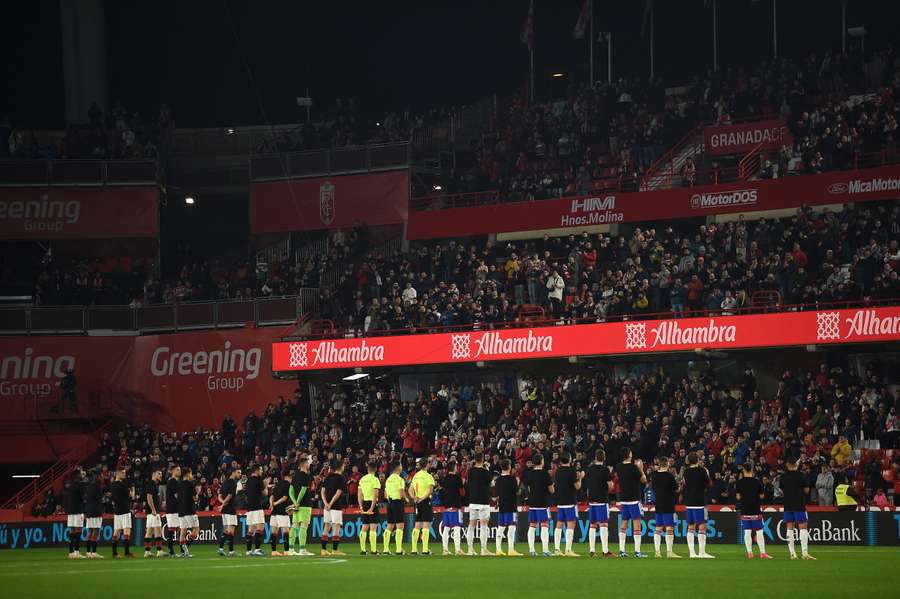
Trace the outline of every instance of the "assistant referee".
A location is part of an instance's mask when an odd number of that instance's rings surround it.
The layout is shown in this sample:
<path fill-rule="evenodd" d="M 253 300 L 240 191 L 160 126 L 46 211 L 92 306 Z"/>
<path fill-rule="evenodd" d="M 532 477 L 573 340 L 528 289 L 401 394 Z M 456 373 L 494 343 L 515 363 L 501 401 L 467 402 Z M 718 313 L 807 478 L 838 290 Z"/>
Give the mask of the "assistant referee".
<path fill-rule="evenodd" d="M 390 543 L 392 531 L 395 537 L 395 550 L 397 555 L 404 555 L 402 546 L 405 524 L 405 504 L 408 500 L 406 492 L 406 483 L 402 475 L 402 465 L 398 462 L 391 464 L 391 473 L 384 483 L 385 496 L 388 501 L 387 516 L 387 525 L 383 534 L 383 553 L 391 556 Z"/>

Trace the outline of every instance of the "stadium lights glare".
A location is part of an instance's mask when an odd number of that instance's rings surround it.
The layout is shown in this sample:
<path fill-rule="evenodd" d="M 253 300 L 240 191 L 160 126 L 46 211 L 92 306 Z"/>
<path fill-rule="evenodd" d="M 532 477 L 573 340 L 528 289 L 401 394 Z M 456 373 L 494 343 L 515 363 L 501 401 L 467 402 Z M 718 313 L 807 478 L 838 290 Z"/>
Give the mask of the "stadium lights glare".
<path fill-rule="evenodd" d="M 225 131 L 226 135 L 234 135 L 236 132 L 234 128 L 227 128 Z"/>
<path fill-rule="evenodd" d="M 184 200 L 186 204 L 191 205 L 193 205 L 195 202 L 195 198 L 192 196 L 186 196 Z"/>
<path fill-rule="evenodd" d="M 355 373 L 342 378 L 344 379 L 341 380 L 350 382 L 362 379 L 368 378 L 370 374 L 362 373 Z"/>
<path fill-rule="evenodd" d="M 560 78 L 564 77 L 564 74 L 560 72 L 555 72 L 557 73 L 553 73 L 552 76 L 554 78 Z"/>
<path fill-rule="evenodd" d="M 16 479 L 33 479 L 38 478 L 41 476 L 38 474 L 15 474 L 17 475 L 12 475 L 11 478 Z"/>
<path fill-rule="evenodd" d="M 442 190 L 442 186 L 440 185 L 434 185 L 433 188 L 434 191 L 440 191 Z"/>

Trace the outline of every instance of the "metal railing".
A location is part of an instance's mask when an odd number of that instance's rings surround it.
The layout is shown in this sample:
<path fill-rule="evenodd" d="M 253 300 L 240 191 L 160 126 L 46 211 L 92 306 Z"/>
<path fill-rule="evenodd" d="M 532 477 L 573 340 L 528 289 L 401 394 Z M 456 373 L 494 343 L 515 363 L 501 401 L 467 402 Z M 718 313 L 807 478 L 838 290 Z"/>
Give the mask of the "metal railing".
<path fill-rule="evenodd" d="M 900 298 L 885 299 L 853 300 L 801 304 L 749 305 L 741 307 L 713 309 L 684 309 L 679 314 L 672 311 L 658 312 L 639 312 L 633 309 L 630 313 L 580 318 L 576 317 L 555 317 L 549 316 L 542 319 L 520 313 L 515 320 L 496 322 L 478 322 L 456 325 L 428 324 L 392 329 L 372 329 L 365 331 L 357 328 L 345 329 L 316 330 L 306 334 L 284 337 L 286 341 L 294 340 L 332 338 L 348 338 L 477 331 L 496 330 L 550 326 L 575 326 L 587 324 L 632 321 L 665 320 L 676 318 L 715 317 L 834 309 L 869 308 L 896 305 L 900 302 Z"/>
<path fill-rule="evenodd" d="M 60 458 L 37 478 L 30 482 L 21 490 L 1 505 L 0 509 L 17 509 L 28 505 L 43 494 L 54 485 L 56 481 L 69 475 L 79 463 L 95 451 L 103 434 L 112 427 L 109 421 L 93 432 L 90 437 Z"/>
<path fill-rule="evenodd" d="M 40 160 L 0 160 L 0 186 L 88 186 L 117 185 L 149 185 L 156 184 L 158 179 L 158 163 L 154 160 L 55 160 L 44 159 Z"/>
<path fill-rule="evenodd" d="M 121 306 L 58 306 L 36 307 L 0 307 L 0 334 L 70 334 L 98 330 L 144 333 L 169 332 L 204 329 L 241 327 L 249 323 L 261 326 L 292 324 L 303 314 L 318 311 L 318 288 L 302 288 L 299 295 L 291 296 L 259 298 L 248 300 L 230 300 L 149 305 L 139 307 Z"/>
<path fill-rule="evenodd" d="M 305 151 L 257 156 L 250 159 L 250 181 L 264 181 L 335 174 L 368 172 L 406 168 L 410 163 L 410 144 L 406 142 L 388 144 Z"/>

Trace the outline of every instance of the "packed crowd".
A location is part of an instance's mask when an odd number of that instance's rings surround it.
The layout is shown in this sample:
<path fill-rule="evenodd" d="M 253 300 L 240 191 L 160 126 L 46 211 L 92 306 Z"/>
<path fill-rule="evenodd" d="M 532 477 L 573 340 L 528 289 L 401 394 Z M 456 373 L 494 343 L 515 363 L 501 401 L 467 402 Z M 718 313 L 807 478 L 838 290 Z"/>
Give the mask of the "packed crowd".
<path fill-rule="evenodd" d="M 322 290 L 321 314 L 343 328 L 364 332 L 415 329 L 515 321 L 523 304 L 544 306 L 547 316 L 568 321 L 593 321 L 668 312 L 679 316 L 698 311 L 727 314 L 750 308 L 755 291 L 777 292 L 783 305 L 891 300 L 900 297 L 900 207 L 894 203 L 849 205 L 839 212 L 802 209 L 792 218 L 704 224 L 697 230 L 677 225 L 661 229 L 635 228 L 625 235 L 578 235 L 494 245 L 490 243 L 465 245 L 455 242 L 422 245 L 405 254 L 367 254 L 358 262 L 345 264 L 339 286 Z"/>
<path fill-rule="evenodd" d="M 45 159 L 153 159 L 159 154 L 161 146 L 168 146 L 174 133 L 175 125 L 171 110 L 163 104 L 155 121 L 146 122 L 140 113 L 127 110 L 120 102 L 106 112 L 95 102 L 89 109 L 86 123 L 70 125 L 62 137 L 51 142 L 39 139 L 35 131 L 15 127 L 6 119 L 0 126 L 6 145 L 0 153 L 0 158 Z"/>
<path fill-rule="evenodd" d="M 307 398 L 299 391 L 291 401 L 282 398 L 259 415 L 251 412 L 239 423 L 226 415 L 219 430 L 200 430 L 180 435 L 155 432 L 148 426 L 126 428 L 102 440 L 99 462 L 101 484 L 105 490 L 115 469 L 125 468 L 136 487 L 136 510 L 143 509 L 141 487 L 155 469 L 177 464 L 193 468 L 200 497 L 198 509 L 216 509 L 218 489 L 234 463 L 260 462 L 271 477 L 286 471 L 299 451 L 311 453 L 318 473 L 334 459 L 345 460 L 349 497 L 353 498 L 367 461 L 376 459 L 384 476 L 390 462 L 400 461 L 408 473 L 416 457 L 434 456 L 438 481 L 448 460 L 466 464 L 475 451 L 484 451 L 489 467 L 496 470 L 502 458 L 510 459 L 518 476 L 530 466 L 534 453 L 541 453 L 552 471 L 564 450 L 582 464 L 591 460 L 595 450 L 602 447 L 613 462 L 625 447 L 645 462 L 664 455 L 680 473 L 688 451 L 700 451 L 713 480 L 708 503 L 732 504 L 738 467 L 751 461 L 765 486 L 767 503 L 779 504 L 778 475 L 787 456 L 802 456 L 801 468 L 809 482 L 808 503 L 833 506 L 835 484 L 853 483 L 861 503 L 881 503 L 900 483 L 900 453 L 860 460 L 861 451 L 853 448 L 865 440 L 878 440 L 882 448 L 900 448 L 900 424 L 896 375 L 886 363 L 871 362 L 862 373 L 843 361 L 823 364 L 815 371 L 784 371 L 771 392 L 760 391 L 757 373 L 748 367 L 742 375 L 733 372 L 728 385 L 710 369 L 674 375 L 650 364 L 626 374 L 582 369 L 556 375 L 536 374 L 520 388 L 508 379 L 477 383 L 458 380 L 420 390 L 412 401 L 402 401 L 392 379 L 338 387 L 317 397 L 315 418 Z"/>
<path fill-rule="evenodd" d="M 794 133 L 795 145 L 772 155 L 765 176 L 782 176 L 795 169 L 818 172 L 852 167 L 855 152 L 871 152 L 895 146 L 900 76 L 893 47 L 877 53 L 862 69 L 858 57 L 833 52 L 811 53 L 799 61 L 784 58 L 777 62 L 763 61 L 752 70 L 726 69 L 697 78 L 688 86 L 666 89 L 664 82 L 621 79 L 608 85 L 570 87 L 565 97 L 529 105 L 516 98 L 510 104 L 503 129 L 473 141 L 469 162 L 463 160 L 452 178 L 441 183 L 444 190 L 454 192 L 499 190 L 507 201 L 537 200 L 568 195 L 582 195 L 611 186 L 630 190 L 651 165 L 699 123 L 727 124 L 737 120 L 762 116 L 785 119 Z M 694 165 L 684 184 L 704 183 L 721 164 Z M 706 166 L 706 176 L 696 172 L 698 166 Z"/>

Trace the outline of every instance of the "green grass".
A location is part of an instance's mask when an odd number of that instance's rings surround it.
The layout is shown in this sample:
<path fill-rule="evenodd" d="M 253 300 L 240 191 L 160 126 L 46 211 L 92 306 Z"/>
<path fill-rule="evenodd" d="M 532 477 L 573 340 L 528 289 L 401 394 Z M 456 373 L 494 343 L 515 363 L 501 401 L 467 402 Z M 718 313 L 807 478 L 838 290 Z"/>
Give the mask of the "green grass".
<path fill-rule="evenodd" d="M 892 597 L 900 591 L 900 548 L 811 547 L 817 561 L 789 561 L 785 547 L 770 547 L 774 561 L 747 560 L 740 545 L 711 545 L 716 560 L 527 558 L 375 556 L 360 557 L 357 544 L 342 545 L 349 554 L 346 558 L 220 558 L 210 546 L 194 547 L 194 559 L 144 559 L 118 560 L 109 559 L 109 547 L 100 548 L 107 558 L 101 561 L 67 561 L 64 549 L 11 550 L 0 553 L 0 594 L 7 597 L 86 597 L 171 598 L 186 597 L 251 598 L 310 597 L 329 599 L 340 597 L 504 597 L 508 599 L 542 596 L 680 597 L 730 599 L 734 597 L 772 598 L 779 597 Z M 431 549 L 441 551 L 440 542 L 432 544 Z M 675 550 L 687 554 L 683 543 Z M 586 553 L 586 546 L 577 546 L 576 551 Z M 652 543 L 643 546 L 653 552 Z"/>

